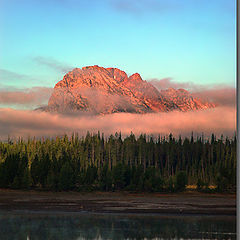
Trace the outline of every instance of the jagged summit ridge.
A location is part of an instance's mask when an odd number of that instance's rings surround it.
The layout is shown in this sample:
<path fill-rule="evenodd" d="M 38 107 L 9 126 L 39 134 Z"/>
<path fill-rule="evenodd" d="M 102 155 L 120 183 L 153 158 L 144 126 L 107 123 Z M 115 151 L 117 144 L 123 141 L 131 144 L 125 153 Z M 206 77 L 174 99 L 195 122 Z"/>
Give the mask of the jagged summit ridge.
<path fill-rule="evenodd" d="M 143 113 L 154 112 L 167 112 L 177 109 L 181 111 L 195 110 L 208 108 L 216 106 L 214 104 L 202 101 L 201 99 L 194 98 L 189 92 L 184 89 L 170 89 L 159 91 L 151 84 L 148 82 L 143 80 L 139 73 L 136 73 L 129 76 L 123 71 L 117 68 L 106 68 L 96 65 L 80 68 L 75 68 L 64 76 L 62 80 L 55 85 L 53 93 L 49 99 L 48 106 L 44 108 L 45 111 L 68 112 L 75 112 L 77 111 L 90 112 L 98 114 L 106 114 L 118 112 Z"/>

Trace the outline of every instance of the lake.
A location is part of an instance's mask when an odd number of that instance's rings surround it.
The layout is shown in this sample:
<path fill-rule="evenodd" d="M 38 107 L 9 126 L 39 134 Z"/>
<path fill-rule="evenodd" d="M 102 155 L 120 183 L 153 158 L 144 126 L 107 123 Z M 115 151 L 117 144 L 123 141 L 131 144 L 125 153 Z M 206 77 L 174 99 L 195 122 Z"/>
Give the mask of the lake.
<path fill-rule="evenodd" d="M 0 212 L 0 239 L 9 240 L 30 240 L 34 239 L 39 240 L 44 240 L 49 239 L 53 240 L 58 239 L 58 240 L 67 239 L 72 240 L 89 239 L 236 239 L 236 217 L 230 216 L 208 216 L 198 215 L 176 216 L 146 215 L 106 214 L 70 213 L 59 213 L 53 212 L 49 213 L 39 212 L 13 212 Z"/>

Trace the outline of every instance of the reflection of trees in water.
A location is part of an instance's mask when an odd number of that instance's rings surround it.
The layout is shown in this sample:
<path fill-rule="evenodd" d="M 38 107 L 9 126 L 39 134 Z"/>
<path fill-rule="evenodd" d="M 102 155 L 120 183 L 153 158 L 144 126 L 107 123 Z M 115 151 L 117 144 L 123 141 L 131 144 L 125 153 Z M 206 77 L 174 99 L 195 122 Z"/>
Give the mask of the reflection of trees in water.
<path fill-rule="evenodd" d="M 220 234 L 218 235 L 212 234 L 216 232 L 221 233 L 234 233 L 236 230 L 235 219 L 226 217 L 217 219 L 212 217 L 172 217 L 140 216 L 128 216 L 130 217 L 111 215 L 69 215 L 34 215 L 0 215 L 0 237 L 6 240 L 21 239 L 26 240 L 28 235 L 30 240 L 61 239 L 76 240 L 80 238 L 83 239 L 137 239 L 144 239 L 163 238 L 167 239 L 172 238 L 213 238 L 217 239 L 230 238 L 236 238 L 236 235 L 226 235 Z"/>

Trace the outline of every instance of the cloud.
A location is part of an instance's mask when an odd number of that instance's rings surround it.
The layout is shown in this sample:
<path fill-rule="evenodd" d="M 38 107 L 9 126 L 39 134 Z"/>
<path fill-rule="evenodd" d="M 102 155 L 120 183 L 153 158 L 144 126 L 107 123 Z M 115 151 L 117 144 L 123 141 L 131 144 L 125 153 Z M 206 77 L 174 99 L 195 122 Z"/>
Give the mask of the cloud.
<path fill-rule="evenodd" d="M 180 112 L 176 111 L 167 113 L 136 114 L 124 113 L 119 113 L 99 116 L 87 115 L 82 115 L 78 114 L 74 115 L 65 115 L 34 111 L 7 109 L 0 109 L 0 135 L 2 140 L 6 140 L 8 136 L 13 137 L 43 137 L 53 137 L 57 135 L 70 134 L 77 132 L 80 134 L 84 134 L 88 131 L 96 133 L 98 130 L 105 133 L 106 135 L 121 131 L 123 135 L 131 134 L 131 131 L 137 135 L 142 133 L 153 134 L 166 134 L 173 133 L 176 137 L 180 134 L 183 136 L 189 136 L 192 131 L 197 134 L 203 133 L 207 136 L 214 132 L 218 137 L 222 134 L 230 136 L 233 136 L 236 129 L 236 109 L 232 107 L 228 107 L 224 106 L 206 110 L 187 112 Z"/>
<path fill-rule="evenodd" d="M 67 88 L 61 86 L 61 88 L 55 88 L 52 97 L 49 101 L 49 105 L 50 109 L 56 110 L 61 113 L 66 112 L 69 114 L 74 109 L 81 107 L 94 114 L 103 114 L 117 112 L 141 112 L 149 110 L 144 103 L 138 100 L 138 103 L 136 103 L 136 97 L 130 97 L 126 95 L 121 95 L 121 92 L 117 94 L 107 92 L 104 90 L 93 87 L 84 87 L 84 86 L 72 88 L 70 92 Z"/>
<path fill-rule="evenodd" d="M 177 89 L 182 88 L 186 89 L 190 91 L 194 97 L 197 97 L 207 101 L 210 101 L 222 106 L 233 106 L 233 108 L 236 104 L 236 89 L 233 87 L 225 85 L 214 84 L 210 85 L 200 85 L 189 82 L 180 83 L 176 82 L 171 78 L 165 78 L 160 80 L 156 79 L 152 79 L 147 82 L 149 82 L 156 87 L 159 91 L 164 90 L 169 88 L 173 88 Z"/>
<path fill-rule="evenodd" d="M 216 88 L 203 90 L 198 92 L 193 92 L 193 96 L 206 100 L 211 101 L 218 104 L 218 105 L 225 106 L 231 106 L 235 107 L 236 105 L 236 90 L 235 88 L 227 87 L 220 88 L 222 87 L 218 88 Z"/>
<path fill-rule="evenodd" d="M 48 100 L 51 95 L 53 90 L 52 88 L 42 87 L 36 87 L 23 89 L 9 88 L 5 87 L 5 88 L 0 89 L 0 105 L 10 106 L 14 105 L 18 105 L 31 106 L 33 107 L 37 105 L 41 105 L 46 104 Z"/>
<path fill-rule="evenodd" d="M 171 0 L 167 1 L 157 0 L 109 0 L 110 5 L 115 9 L 119 11 L 124 12 L 136 14 L 143 13 L 147 11 L 154 12 L 163 12 L 177 8 L 179 8 L 180 4 L 172 1 Z"/>
<path fill-rule="evenodd" d="M 27 83 L 36 84 L 43 83 L 42 80 L 42 76 L 33 76 L 25 74 L 17 73 L 19 72 L 10 71 L 6 69 L 0 69 L 0 91 L 2 88 L 6 88 L 8 87 L 3 84 L 7 83 L 9 85 L 17 85 L 15 84 L 22 85 Z"/>
<path fill-rule="evenodd" d="M 66 73 L 72 70 L 73 68 L 72 66 L 68 66 L 70 65 L 58 61 L 50 57 L 46 57 L 38 56 L 33 58 L 33 61 L 39 65 L 48 66 L 46 67 L 50 68 L 55 71 L 59 72 Z"/>
<path fill-rule="evenodd" d="M 4 69 L 0 69 L 0 79 L 3 80 L 7 79 L 11 78 L 10 79 L 14 78 L 15 80 L 15 78 L 19 79 L 23 79 L 27 77 L 26 75 L 20 74 Z"/>
<path fill-rule="evenodd" d="M 176 82 L 171 78 L 165 78 L 163 79 L 159 79 L 161 80 L 155 79 L 151 79 L 147 81 L 149 82 L 153 85 L 159 90 L 164 90 L 168 88 L 173 88 L 178 89 L 176 88 L 193 89 L 195 86 L 197 86 L 192 83 L 186 82 L 184 83 L 180 83 Z"/>
<path fill-rule="evenodd" d="M 44 3 L 48 6 L 50 5 L 48 4 L 53 4 L 57 6 L 62 6 L 68 9 L 87 10 L 96 8 L 97 9 L 98 9 L 100 5 L 101 7 L 105 5 L 111 7 L 111 8 L 120 12 L 133 14 L 137 14 L 142 13 L 147 11 L 156 12 L 162 12 L 167 10 L 171 11 L 176 8 L 180 7 L 180 3 L 178 3 L 174 0 L 167 0 L 169 1 L 163 0 L 101 0 L 103 1 L 93 0 L 90 1 L 88 0 L 38 0 L 39 2 Z"/>
<path fill-rule="evenodd" d="M 22 80 L 27 80 L 25 79 L 31 80 L 32 78 L 30 76 L 23 74 L 18 73 L 4 69 L 0 69 L 0 81 L 3 82 L 8 82 L 8 83 L 15 80 L 19 81 Z"/>

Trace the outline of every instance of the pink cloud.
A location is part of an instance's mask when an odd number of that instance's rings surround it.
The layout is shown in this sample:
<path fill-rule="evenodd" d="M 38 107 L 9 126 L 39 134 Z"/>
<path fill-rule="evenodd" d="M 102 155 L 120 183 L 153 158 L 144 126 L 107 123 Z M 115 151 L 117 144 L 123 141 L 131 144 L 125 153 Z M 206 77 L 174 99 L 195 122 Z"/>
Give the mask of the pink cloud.
<path fill-rule="evenodd" d="M 149 82 L 153 85 L 159 90 L 164 90 L 169 88 L 173 88 L 178 89 L 178 88 L 191 89 L 195 87 L 196 86 L 192 83 L 187 82 L 183 83 L 180 83 L 176 82 L 171 78 L 166 78 L 162 79 L 152 79 L 147 82 Z"/>
<path fill-rule="evenodd" d="M 32 87 L 34 88 L 20 90 L 14 89 L 4 89 L 0 90 L 0 104 L 8 105 L 17 105 L 34 106 L 44 104 L 46 104 L 53 90 L 52 88 L 42 87 Z"/>
<path fill-rule="evenodd" d="M 193 92 L 193 96 L 206 100 L 209 100 L 222 106 L 235 106 L 236 104 L 236 89 L 234 88 L 228 87 L 225 87 L 221 88 L 216 88 L 208 89 L 200 91 Z"/>
<path fill-rule="evenodd" d="M 236 129 L 236 110 L 234 107 L 224 106 L 206 110 L 186 112 L 181 112 L 175 111 L 167 113 L 136 114 L 126 113 L 119 113 L 108 115 L 95 116 L 91 115 L 66 115 L 54 114 L 43 112 L 23 110 L 6 109 L 0 109 L 0 132 L 1 140 L 5 140 L 9 137 L 34 137 L 32 136 L 40 137 L 53 137 L 57 135 L 70 134 L 77 132 L 80 134 L 85 134 L 89 131 L 95 134 L 98 130 L 105 133 L 106 135 L 121 131 L 123 135 L 131 134 L 131 131 L 137 135 L 142 133 L 167 135 L 171 132 L 175 135 L 189 136 L 192 131 L 196 134 L 204 133 L 206 136 L 214 133 L 219 136 L 222 134 L 230 136 L 233 136 Z"/>

